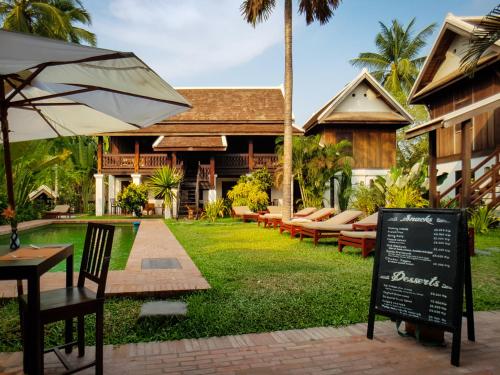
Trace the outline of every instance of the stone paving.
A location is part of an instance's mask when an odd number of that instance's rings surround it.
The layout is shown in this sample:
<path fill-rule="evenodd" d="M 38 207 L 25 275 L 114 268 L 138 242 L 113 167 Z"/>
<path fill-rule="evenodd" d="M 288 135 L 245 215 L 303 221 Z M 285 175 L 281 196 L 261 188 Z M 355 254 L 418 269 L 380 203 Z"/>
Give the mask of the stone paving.
<path fill-rule="evenodd" d="M 106 292 L 107 296 L 129 296 L 167 296 L 191 291 L 208 289 L 210 286 L 186 252 L 162 220 L 149 219 L 142 221 L 131 250 L 125 270 L 119 271 L 109 271 Z M 176 258 L 181 265 L 181 269 L 155 269 L 145 270 L 141 269 L 142 258 Z M 65 283 L 65 275 L 62 271 L 44 274 L 41 279 L 41 289 L 46 290 L 63 287 Z M 16 297 L 17 293 L 15 281 L 0 281 L 0 298 Z M 79 222 L 85 222 L 80 220 L 57 220 L 58 223 Z M 29 229 L 43 224 L 30 222 Z M 77 279 L 77 272 L 75 272 L 75 284 Z M 45 220 L 43 225 L 48 225 Z"/>
<path fill-rule="evenodd" d="M 375 340 L 366 340 L 366 324 L 357 324 L 342 328 L 326 327 L 255 334 L 162 342 L 144 343 L 105 347 L 105 373 L 122 375 L 131 374 L 174 374 L 181 375 L 214 374 L 251 375 L 303 374 L 307 375 L 346 374 L 496 374 L 500 374 L 500 312 L 476 312 L 476 342 L 467 342 L 465 335 L 462 340 L 461 364 L 459 368 L 450 365 L 451 337 L 446 334 L 447 348 L 427 347 L 415 342 L 414 338 L 404 338 L 397 335 L 394 324 L 389 321 L 375 322 Z M 0 373 L 11 374 L 20 373 L 22 354 L 18 353 L 0 353 Z M 46 355 L 46 372 L 50 374 L 60 374 L 64 369 L 52 355 Z M 93 358 L 93 347 L 87 350 L 88 359 Z M 81 373 L 93 374 L 93 369 Z"/>

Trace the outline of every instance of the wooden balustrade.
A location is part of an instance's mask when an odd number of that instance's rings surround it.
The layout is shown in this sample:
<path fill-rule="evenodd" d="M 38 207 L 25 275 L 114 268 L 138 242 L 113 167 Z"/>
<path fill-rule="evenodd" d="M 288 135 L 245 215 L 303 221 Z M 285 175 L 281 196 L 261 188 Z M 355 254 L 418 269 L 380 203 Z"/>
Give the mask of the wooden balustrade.
<path fill-rule="evenodd" d="M 199 167 L 199 178 L 200 182 L 209 182 L 210 176 L 210 164 L 200 164 Z"/>
<path fill-rule="evenodd" d="M 119 172 L 128 173 L 138 173 L 149 174 L 154 170 L 169 164 L 169 159 L 167 154 L 139 154 L 139 158 L 134 152 L 129 154 L 104 154 L 102 160 L 102 168 L 104 172 L 121 173 Z M 182 162 L 175 165 L 179 168 L 182 168 Z"/>
<path fill-rule="evenodd" d="M 139 158 L 139 168 L 142 169 L 156 169 L 162 166 L 167 165 L 169 160 L 167 155 L 165 154 L 141 154 Z"/>
<path fill-rule="evenodd" d="M 133 173 L 138 169 L 138 173 L 149 174 L 154 170 L 163 166 L 168 165 L 174 160 L 169 158 L 167 154 L 161 154 L 157 153 L 151 154 L 139 154 L 131 153 L 129 154 L 104 154 L 102 157 L 102 170 L 106 173 Z M 203 181 L 212 182 L 210 176 L 216 173 L 221 174 L 225 172 L 242 174 L 251 171 L 249 156 L 246 152 L 239 154 L 223 154 L 215 156 L 212 160 L 210 164 L 202 164 L 200 167 Z M 265 167 L 270 171 L 274 171 L 278 163 L 278 156 L 274 154 L 254 154 L 253 170 Z M 179 168 L 183 167 L 182 161 L 176 160 L 175 165 Z"/>
<path fill-rule="evenodd" d="M 277 167 L 278 163 L 278 156 L 275 154 L 254 154 L 254 169 L 258 169 L 266 167 L 267 169 L 271 171 L 275 169 Z"/>

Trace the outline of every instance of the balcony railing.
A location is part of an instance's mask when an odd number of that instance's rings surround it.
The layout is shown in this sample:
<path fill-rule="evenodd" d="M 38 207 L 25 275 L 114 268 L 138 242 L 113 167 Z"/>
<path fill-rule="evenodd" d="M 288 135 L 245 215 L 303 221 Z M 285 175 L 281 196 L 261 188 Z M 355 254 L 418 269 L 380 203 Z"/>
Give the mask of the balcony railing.
<path fill-rule="evenodd" d="M 145 174 L 149 174 L 156 169 L 171 163 L 172 159 L 169 159 L 167 154 L 131 154 L 103 154 L 102 159 L 102 170 L 105 172 L 111 172 L 115 173 L 122 172 L 127 174 L 136 172 Z M 265 167 L 271 172 L 275 170 L 278 162 L 278 157 L 274 154 L 254 154 L 252 159 L 247 153 L 242 153 L 238 154 L 221 154 L 215 156 L 215 170 L 219 175 L 224 173 L 235 174 L 242 174 L 257 169 Z M 210 173 L 210 164 L 205 164 L 200 166 L 202 175 L 200 177 L 204 180 L 208 180 Z M 177 160 L 177 167 L 182 168 L 183 165 L 181 160 Z"/>
<path fill-rule="evenodd" d="M 269 170 L 271 171 L 275 169 L 277 167 L 278 163 L 278 156 L 275 154 L 254 154 L 254 169 L 259 169 L 265 167 Z"/>
<path fill-rule="evenodd" d="M 270 171 L 274 171 L 277 166 L 278 160 L 278 156 L 275 154 L 254 154 L 252 159 L 249 154 L 227 154 L 216 156 L 215 163 L 216 170 L 221 171 L 246 172 L 251 170 L 258 169 L 265 167 Z"/>
<path fill-rule="evenodd" d="M 105 172 L 108 171 L 129 173 L 133 173 L 135 172 L 148 174 L 157 169 L 169 164 L 171 161 L 166 154 L 138 154 L 140 155 L 132 154 L 103 154 L 102 168 Z M 182 169 L 182 162 L 177 161 L 177 167 Z"/>

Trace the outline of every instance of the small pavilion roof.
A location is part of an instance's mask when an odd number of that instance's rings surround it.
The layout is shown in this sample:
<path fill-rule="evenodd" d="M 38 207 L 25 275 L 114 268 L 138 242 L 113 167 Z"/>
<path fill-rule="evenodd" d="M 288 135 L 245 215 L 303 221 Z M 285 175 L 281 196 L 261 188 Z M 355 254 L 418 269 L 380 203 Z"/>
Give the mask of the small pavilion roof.
<path fill-rule="evenodd" d="M 28 197 L 31 202 L 43 194 L 52 199 L 54 199 L 58 197 L 58 196 L 55 191 L 50 188 L 46 185 L 41 185 L 36 189 L 28 194 Z"/>

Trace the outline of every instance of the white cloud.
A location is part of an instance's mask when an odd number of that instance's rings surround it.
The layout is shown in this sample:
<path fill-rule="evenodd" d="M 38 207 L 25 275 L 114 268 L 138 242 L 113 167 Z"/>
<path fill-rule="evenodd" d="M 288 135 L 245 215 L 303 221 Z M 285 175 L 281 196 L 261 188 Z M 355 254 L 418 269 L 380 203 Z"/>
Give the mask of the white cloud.
<path fill-rule="evenodd" d="M 100 46 L 115 49 L 128 50 L 134 52 L 166 79 L 176 79 L 228 68 L 244 63 L 261 54 L 268 48 L 282 41 L 283 30 L 282 25 L 282 10 L 280 4 L 270 19 L 254 28 L 245 22 L 240 13 L 241 0 L 112 0 L 109 4 L 106 17 L 98 13 L 94 18 L 93 31 L 97 34 Z"/>

